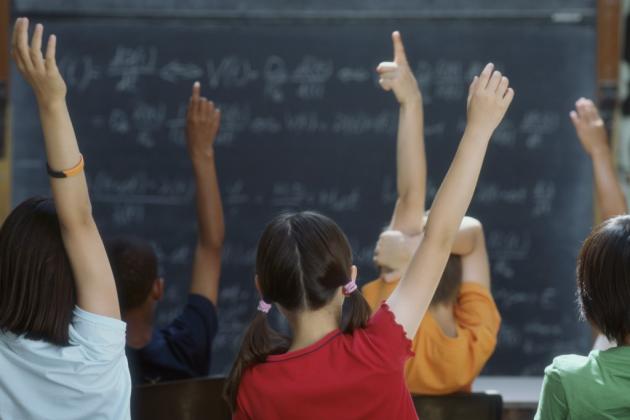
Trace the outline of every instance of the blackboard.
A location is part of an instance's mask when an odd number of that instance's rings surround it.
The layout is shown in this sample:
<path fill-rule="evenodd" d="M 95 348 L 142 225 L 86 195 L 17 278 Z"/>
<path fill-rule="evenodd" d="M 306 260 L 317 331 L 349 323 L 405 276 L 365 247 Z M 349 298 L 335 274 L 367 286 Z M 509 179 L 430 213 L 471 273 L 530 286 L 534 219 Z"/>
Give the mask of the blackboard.
<path fill-rule="evenodd" d="M 47 30 L 58 34 L 58 61 L 70 87 L 69 102 L 86 161 L 95 215 L 103 234 L 134 233 L 151 239 L 159 250 L 168 289 L 158 317 L 162 324 L 178 312 L 186 294 L 196 233 L 191 170 L 183 142 L 184 112 L 192 80 L 201 79 L 204 93 L 219 103 L 224 115 L 216 152 L 227 221 L 227 233 L 220 300 L 220 331 L 215 344 L 214 374 L 227 371 L 243 330 L 255 310 L 257 297 L 253 284 L 253 259 L 257 238 L 267 220 L 284 209 L 317 209 L 337 219 L 352 241 L 362 283 L 375 277 L 371 261 L 373 246 L 382 226 L 389 220 L 395 198 L 395 136 L 398 109 L 393 96 L 378 89 L 373 70 L 378 62 L 391 56 L 390 31 L 401 29 L 412 64 L 425 93 L 429 191 L 432 197 L 447 168 L 461 134 L 465 118 L 465 97 L 468 81 L 490 59 L 509 75 L 518 95 L 506 119 L 494 137 L 471 210 L 485 225 L 492 266 L 493 288 L 503 319 L 498 348 L 485 373 L 539 375 L 555 354 L 588 350 L 588 329 L 579 322 L 574 300 L 575 257 L 592 221 L 591 168 L 576 139 L 567 115 L 576 97 L 594 95 L 594 28 L 590 25 L 500 21 L 389 21 L 313 23 L 306 22 L 229 24 L 172 20 L 157 21 L 88 19 L 79 21 L 49 20 Z M 37 113 L 32 93 L 14 71 L 12 79 L 14 202 L 48 191 Z"/>
<path fill-rule="evenodd" d="M 419 1 L 401 0 L 384 1 L 376 0 L 305 0 L 298 2 L 287 0 L 236 0 L 230 1 L 216 0 L 47 0 L 13 0 L 16 13 L 36 13 L 70 15 L 126 15 L 131 14 L 147 16 L 185 16 L 190 18 L 203 17 L 207 15 L 228 16 L 254 16 L 281 17 L 298 15 L 334 17 L 397 16 L 403 17 L 476 16 L 490 15 L 501 16 L 539 17 L 552 13 L 575 13 L 592 16 L 595 8 L 595 0 L 550 0 L 542 1 L 520 0 L 426 0 Z"/>

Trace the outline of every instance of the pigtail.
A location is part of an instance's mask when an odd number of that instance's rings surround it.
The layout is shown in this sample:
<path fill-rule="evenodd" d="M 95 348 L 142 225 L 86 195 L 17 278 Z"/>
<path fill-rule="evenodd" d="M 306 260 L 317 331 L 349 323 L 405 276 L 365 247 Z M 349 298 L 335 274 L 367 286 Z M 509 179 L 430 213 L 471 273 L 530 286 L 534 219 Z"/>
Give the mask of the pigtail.
<path fill-rule="evenodd" d="M 371 309 L 366 300 L 358 288 L 346 296 L 346 302 L 348 309 L 347 321 L 344 330 L 345 333 L 351 333 L 355 330 L 361 328 L 365 328 L 371 315 Z"/>
<path fill-rule="evenodd" d="M 236 408 L 236 402 L 240 383 L 243 375 L 247 369 L 253 365 L 264 362 L 269 355 L 274 354 L 283 353 L 287 351 L 289 347 L 289 342 L 287 338 L 276 331 L 269 326 L 266 313 L 258 310 L 256 315 L 246 331 L 243 338 L 240 350 L 229 374 L 224 389 L 224 397 L 233 413 Z"/>

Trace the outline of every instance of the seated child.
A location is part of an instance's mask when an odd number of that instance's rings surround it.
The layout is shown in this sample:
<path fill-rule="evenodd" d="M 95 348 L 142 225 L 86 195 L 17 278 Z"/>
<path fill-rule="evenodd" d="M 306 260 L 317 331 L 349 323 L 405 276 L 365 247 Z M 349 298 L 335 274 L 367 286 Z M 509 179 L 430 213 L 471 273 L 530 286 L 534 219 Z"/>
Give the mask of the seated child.
<path fill-rule="evenodd" d="M 470 391 L 472 383 L 494 351 L 501 318 L 490 293 L 490 273 L 482 226 L 477 220 L 465 218 L 455 241 L 451 256 L 428 311 L 414 339 L 413 348 L 416 355 L 407 364 L 405 369 L 407 384 L 411 392 L 421 394 L 446 394 L 459 391 Z M 395 289 L 423 235 L 425 217 L 426 161 L 424 147 L 422 94 L 410 68 L 406 63 L 384 62 L 377 68 L 384 76 L 381 85 L 385 90 L 392 90 L 400 105 L 400 112 L 397 145 L 397 177 L 398 195 L 389 230 L 382 235 L 376 248 L 375 261 L 381 269 L 381 278 L 364 286 L 363 293 L 374 311 Z"/>
<path fill-rule="evenodd" d="M 404 364 L 411 354 L 411 342 L 429 305 L 447 261 L 460 224 L 472 197 L 490 138 L 505 114 L 514 96 L 508 80 L 488 64 L 471 85 L 469 93 L 467 126 L 450 168 L 436 196 L 423 239 L 403 276 L 387 301 L 370 318 L 370 309 L 356 285 L 357 269 L 352 263 L 352 251 L 346 236 L 331 219 L 313 212 L 283 214 L 273 219 L 264 230 L 258 244 L 254 283 L 260 294 L 259 311 L 245 333 L 241 347 L 226 383 L 226 396 L 236 420 L 249 419 L 417 419 L 417 414 L 404 379 Z M 396 31 L 393 35 L 395 65 L 381 75 L 381 85 L 387 87 L 394 83 L 400 66 L 408 67 L 400 36 Z M 291 337 L 284 337 L 269 326 L 266 315 L 274 305 L 289 322 Z M 341 319 L 345 299 L 347 307 L 347 319 Z"/>
<path fill-rule="evenodd" d="M 44 56 L 41 50 L 44 29 L 41 24 L 36 25 L 29 46 L 28 19 L 18 18 L 14 29 L 12 51 L 17 67 L 35 93 L 42 127 L 53 199 L 31 198 L 18 205 L 5 220 L 0 231 L 0 418 L 37 420 L 54 419 L 88 419 L 121 420 L 130 419 L 130 401 L 131 385 L 125 352 L 125 323 L 121 321 L 115 282 L 99 232 L 93 217 L 82 158 L 66 102 L 66 85 L 56 65 L 56 36 L 50 35 Z M 35 173 L 45 176 L 44 168 Z"/>
<path fill-rule="evenodd" d="M 577 260 L 577 286 L 580 306 L 583 317 L 598 329 L 610 341 L 616 341 L 617 346 L 604 351 L 592 350 L 588 356 L 570 355 L 557 356 L 546 369 L 536 419 L 546 420 L 565 419 L 581 420 L 592 419 L 630 419 L 630 215 L 610 218 L 595 228 L 583 244 Z"/>
<path fill-rule="evenodd" d="M 191 285 L 187 303 L 181 315 L 164 328 L 154 329 L 154 314 L 156 306 L 164 292 L 164 280 L 159 277 L 157 256 L 149 243 L 138 238 L 118 237 L 107 242 L 107 250 L 117 284 L 123 318 L 127 323 L 127 355 L 133 382 L 137 384 L 183 379 L 208 375 L 211 361 L 211 347 L 218 328 L 216 312 L 224 234 L 223 212 L 216 172 L 213 147 L 220 121 L 220 112 L 205 98 L 200 98 L 200 84 L 195 82 L 189 105 L 187 120 L 187 143 L 195 175 L 199 236 L 194 256 Z"/>
<path fill-rule="evenodd" d="M 428 310 L 413 341 L 413 349 L 415 356 L 408 361 L 405 370 L 407 384 L 411 392 L 417 394 L 446 394 L 463 391 L 470 392 L 472 384 L 494 351 L 501 319 L 490 291 L 490 273 L 487 253 L 481 222 L 466 216 L 461 225 L 448 261 Z M 386 267 L 387 275 L 363 286 L 363 294 L 373 310 L 389 297 L 400 280 L 391 274 L 404 272 L 420 238 L 410 238 L 397 231 L 386 231 L 381 236 L 377 245 L 375 259 L 379 267 Z"/>

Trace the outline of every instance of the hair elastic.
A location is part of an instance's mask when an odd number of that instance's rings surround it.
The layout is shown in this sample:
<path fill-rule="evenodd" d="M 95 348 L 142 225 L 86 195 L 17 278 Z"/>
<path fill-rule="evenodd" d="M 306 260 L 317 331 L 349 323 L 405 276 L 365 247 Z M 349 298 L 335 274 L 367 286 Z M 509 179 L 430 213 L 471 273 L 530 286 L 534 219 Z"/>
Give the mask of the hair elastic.
<path fill-rule="evenodd" d="M 84 159 L 82 155 L 80 155 L 80 160 L 76 165 L 71 168 L 65 170 L 57 171 L 53 170 L 47 163 L 47 172 L 50 177 L 55 178 L 66 178 L 74 176 L 80 173 L 84 168 Z"/>
<path fill-rule="evenodd" d="M 265 313 L 265 314 L 269 312 L 269 311 L 272 307 L 272 304 L 266 302 L 262 299 L 260 299 L 257 307 L 258 311 Z"/>
<path fill-rule="evenodd" d="M 349 296 L 350 295 L 358 289 L 357 284 L 355 280 L 351 280 L 343 286 L 343 293 L 345 296 Z"/>

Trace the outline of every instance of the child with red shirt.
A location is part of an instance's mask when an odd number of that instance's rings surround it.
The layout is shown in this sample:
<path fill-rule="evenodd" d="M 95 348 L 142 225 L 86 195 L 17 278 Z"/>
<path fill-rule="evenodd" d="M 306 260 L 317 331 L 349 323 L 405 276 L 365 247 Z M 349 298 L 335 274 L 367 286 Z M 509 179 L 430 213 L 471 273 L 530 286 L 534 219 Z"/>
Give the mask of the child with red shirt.
<path fill-rule="evenodd" d="M 245 334 L 241 348 L 226 384 L 226 396 L 236 419 L 353 419 L 376 418 L 416 419 L 417 415 L 405 383 L 404 364 L 411 355 L 411 342 L 430 303 L 447 261 L 461 221 L 470 203 L 491 135 L 501 121 L 514 96 L 507 80 L 489 64 L 471 84 L 468 101 L 468 123 L 456 155 L 435 199 L 425 230 L 425 236 L 397 287 L 385 303 L 370 317 L 370 309 L 356 285 L 357 268 L 352 263 L 352 251 L 345 235 L 331 219 L 313 212 L 279 215 L 266 227 L 259 242 L 256 261 L 256 285 L 262 297 L 257 315 Z M 400 67 L 407 63 L 400 36 L 396 31 L 393 35 L 395 57 L 391 65 L 379 72 L 382 86 L 391 89 L 398 80 Z M 273 303 L 287 319 L 293 334 L 288 338 L 272 330 L 267 323 L 266 315 Z M 345 298 L 348 302 L 348 321 L 342 326 L 342 307 Z"/>

